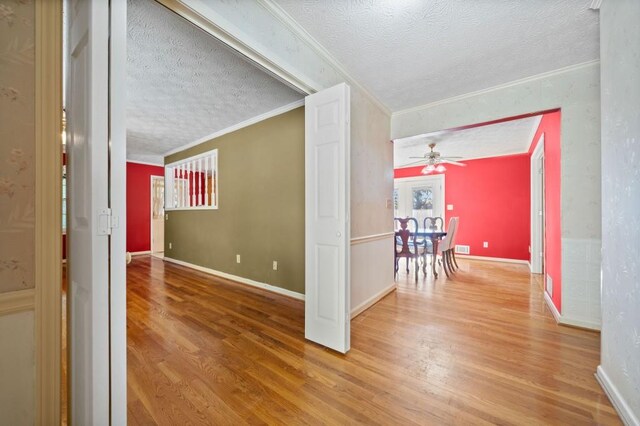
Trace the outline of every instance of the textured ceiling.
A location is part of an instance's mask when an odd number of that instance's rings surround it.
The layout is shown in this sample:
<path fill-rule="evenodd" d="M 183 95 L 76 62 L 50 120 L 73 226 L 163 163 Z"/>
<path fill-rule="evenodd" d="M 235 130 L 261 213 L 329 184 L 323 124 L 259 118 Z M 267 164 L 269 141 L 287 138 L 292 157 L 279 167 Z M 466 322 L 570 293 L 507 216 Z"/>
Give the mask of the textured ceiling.
<path fill-rule="evenodd" d="M 127 159 L 162 163 L 164 153 L 226 128 L 303 98 L 303 96 L 248 62 L 215 39 L 152 0 L 128 0 L 127 93 Z"/>
<path fill-rule="evenodd" d="M 588 8 L 592 0 L 274 0 L 345 67 L 354 78 L 367 87 L 394 112 L 400 110 L 487 88 L 545 72 L 599 58 L 599 38 L 598 13 Z"/>
<path fill-rule="evenodd" d="M 394 140 L 394 168 L 401 167 L 418 160 L 408 158 L 414 156 L 422 156 L 429 151 L 428 143 L 436 143 L 435 151 L 440 152 L 442 156 L 453 156 L 465 159 L 480 158 L 522 153 L 527 152 L 540 122 L 541 115 L 461 130 L 437 132 Z"/>

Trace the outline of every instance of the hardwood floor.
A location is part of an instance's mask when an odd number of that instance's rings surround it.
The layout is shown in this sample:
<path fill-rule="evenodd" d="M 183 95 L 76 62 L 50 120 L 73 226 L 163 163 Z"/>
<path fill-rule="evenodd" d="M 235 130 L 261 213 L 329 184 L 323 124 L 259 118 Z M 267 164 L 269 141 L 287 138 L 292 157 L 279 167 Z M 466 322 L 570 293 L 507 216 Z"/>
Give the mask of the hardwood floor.
<path fill-rule="evenodd" d="M 544 306 L 539 283 L 529 275 L 526 266 L 462 260 L 455 280 L 447 280 L 443 273 L 436 282 L 429 278 L 416 284 L 407 276 L 400 276 L 397 290 L 352 321 L 352 349 L 345 357 L 304 340 L 303 302 L 220 279 L 148 256 L 134 258 L 128 269 L 128 424 L 405 424 L 621 424 L 593 375 L 599 359 L 599 333 L 557 326 Z"/>

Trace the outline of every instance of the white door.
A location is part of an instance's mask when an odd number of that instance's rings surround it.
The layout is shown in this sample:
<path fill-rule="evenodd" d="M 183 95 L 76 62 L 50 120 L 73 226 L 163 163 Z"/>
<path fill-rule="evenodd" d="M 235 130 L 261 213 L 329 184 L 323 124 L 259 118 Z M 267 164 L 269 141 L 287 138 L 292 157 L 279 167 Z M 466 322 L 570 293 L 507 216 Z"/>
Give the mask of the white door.
<path fill-rule="evenodd" d="M 349 214 L 350 118 L 350 87 L 344 83 L 306 97 L 305 106 L 305 220 L 306 224 L 305 243 L 306 250 L 305 299 L 305 338 L 345 354 L 350 348 L 350 313 L 349 253 L 350 241 Z"/>
<path fill-rule="evenodd" d="M 413 217 L 417 219 L 420 227 L 423 227 L 424 217 L 444 217 L 445 212 L 444 207 L 445 200 L 444 195 L 444 175 L 434 175 L 421 177 L 398 179 L 394 180 L 394 217 Z"/>
<path fill-rule="evenodd" d="M 164 252 L 164 181 L 164 177 L 160 176 L 151 176 L 151 254 Z"/>
<path fill-rule="evenodd" d="M 107 425 L 111 421 L 115 424 L 126 424 L 126 326 L 124 313 L 124 226 L 118 229 L 118 216 L 124 220 L 124 144 L 123 101 L 123 59 L 127 56 L 124 48 L 126 17 L 125 2 L 115 2 L 115 9 L 110 9 L 108 0 L 71 1 L 65 6 L 69 24 L 67 87 L 67 145 L 69 160 L 67 174 L 69 209 L 68 304 L 70 419 L 72 424 Z M 121 42 L 121 46 L 110 52 L 110 23 L 113 43 Z M 110 81 L 110 69 L 115 65 L 121 68 Z M 113 354 L 119 359 L 120 363 L 111 365 Z M 121 29 L 120 33 L 113 33 L 114 25 Z M 110 306 L 114 317 L 110 321 Z"/>

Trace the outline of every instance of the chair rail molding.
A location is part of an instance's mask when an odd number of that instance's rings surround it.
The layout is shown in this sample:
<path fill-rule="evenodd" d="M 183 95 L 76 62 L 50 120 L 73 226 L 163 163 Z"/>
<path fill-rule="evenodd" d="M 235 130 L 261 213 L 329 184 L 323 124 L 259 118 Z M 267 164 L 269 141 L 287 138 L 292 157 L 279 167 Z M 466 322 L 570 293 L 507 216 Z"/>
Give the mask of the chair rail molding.
<path fill-rule="evenodd" d="M 24 290 L 14 291 L 4 293 L 0 293 L 0 316 L 6 315 L 19 312 L 33 310 L 35 306 L 35 289 L 28 289 Z"/>

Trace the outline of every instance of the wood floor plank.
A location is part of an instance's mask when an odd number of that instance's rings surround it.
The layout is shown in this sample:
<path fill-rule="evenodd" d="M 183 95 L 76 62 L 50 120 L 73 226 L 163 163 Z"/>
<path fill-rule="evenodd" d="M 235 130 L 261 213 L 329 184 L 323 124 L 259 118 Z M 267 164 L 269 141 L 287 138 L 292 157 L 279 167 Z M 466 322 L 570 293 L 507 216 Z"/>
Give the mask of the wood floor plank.
<path fill-rule="evenodd" d="M 400 276 L 397 290 L 352 321 L 352 350 L 345 356 L 304 340 L 304 302 L 211 276 L 155 258 L 140 256 L 128 266 L 128 296 L 129 424 L 400 424 L 404 425 L 455 424 L 620 424 L 619 418 L 592 375 L 599 361 L 599 333 L 556 325 L 544 304 L 539 277 L 530 275 L 522 265 L 463 260 L 454 279 L 428 277 L 416 283 L 408 276 Z"/>

